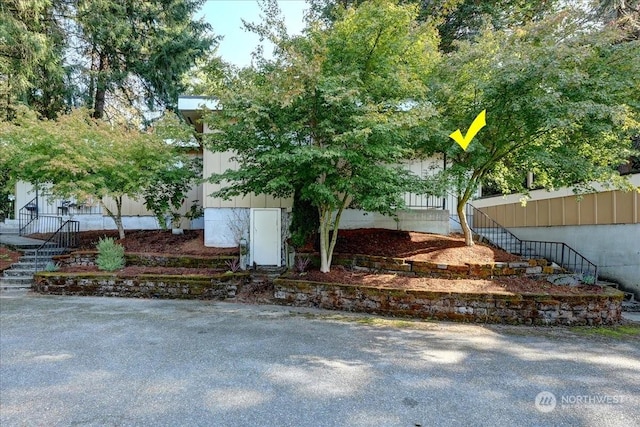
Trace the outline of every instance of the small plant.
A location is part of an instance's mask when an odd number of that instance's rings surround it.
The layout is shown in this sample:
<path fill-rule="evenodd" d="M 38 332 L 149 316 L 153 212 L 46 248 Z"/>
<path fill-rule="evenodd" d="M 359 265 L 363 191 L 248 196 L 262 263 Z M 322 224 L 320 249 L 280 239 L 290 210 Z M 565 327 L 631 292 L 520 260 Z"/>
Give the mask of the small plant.
<path fill-rule="evenodd" d="M 595 276 L 588 274 L 583 274 L 581 279 L 582 283 L 589 285 L 594 285 L 596 282 Z"/>
<path fill-rule="evenodd" d="M 58 263 L 54 263 L 50 261 L 45 265 L 44 270 L 47 272 L 55 272 L 59 270 L 60 269 L 60 265 Z"/>
<path fill-rule="evenodd" d="M 234 273 L 240 270 L 240 262 L 239 258 L 234 258 L 229 260 L 225 261 L 225 263 L 228 268 L 230 272 Z"/>
<path fill-rule="evenodd" d="M 98 254 L 96 262 L 100 270 L 113 271 L 123 268 L 125 264 L 124 253 L 124 248 L 122 245 L 115 243 L 114 238 L 101 238 L 97 246 Z"/>
<path fill-rule="evenodd" d="M 187 219 L 192 220 L 198 219 L 204 215 L 204 209 L 200 206 L 198 204 L 199 200 L 194 200 L 191 205 L 189 211 L 184 215 Z"/>
<path fill-rule="evenodd" d="M 295 261 L 295 269 L 298 273 L 303 274 L 306 270 L 311 260 L 307 257 L 297 257 Z"/>

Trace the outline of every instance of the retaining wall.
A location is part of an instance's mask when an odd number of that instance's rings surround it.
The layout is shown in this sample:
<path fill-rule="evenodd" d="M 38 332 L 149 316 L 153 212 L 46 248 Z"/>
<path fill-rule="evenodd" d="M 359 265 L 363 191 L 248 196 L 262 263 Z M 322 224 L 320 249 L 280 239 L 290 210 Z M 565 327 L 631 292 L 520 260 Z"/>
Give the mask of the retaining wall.
<path fill-rule="evenodd" d="M 458 278 L 473 277 L 486 278 L 496 276 L 516 276 L 563 273 L 562 269 L 553 266 L 544 259 L 531 259 L 526 261 L 477 264 L 468 263 L 461 265 L 440 264 L 429 262 L 407 260 L 403 258 L 398 258 L 362 255 L 334 254 L 331 265 L 341 265 L 351 268 L 365 268 L 371 270 L 381 270 L 391 272 L 413 273 L 418 276 L 434 276 L 450 278 Z M 300 257 L 308 256 L 316 266 L 320 265 L 319 255 L 315 254 L 299 254 Z"/>
<path fill-rule="evenodd" d="M 31 288 L 36 292 L 44 294 L 88 296 L 102 296 L 148 298 L 199 299 L 216 299 L 220 300 L 235 297 L 241 287 L 250 280 L 250 273 L 227 273 L 210 276 L 188 275 L 141 275 L 134 277 L 121 277 L 108 273 L 75 273 L 39 272 L 34 277 L 34 284 Z"/>
<path fill-rule="evenodd" d="M 131 253 L 127 252 L 125 255 L 125 265 L 148 266 L 173 267 L 196 268 L 227 268 L 226 262 L 237 259 L 238 255 L 221 255 L 213 257 L 209 256 L 183 255 L 173 255 L 146 253 Z M 57 256 L 53 257 L 54 262 L 67 266 L 73 267 L 84 266 L 96 266 L 97 251 L 77 251 L 69 254 Z"/>
<path fill-rule="evenodd" d="M 557 295 L 490 293 L 483 294 L 390 289 L 304 281 L 279 278 L 274 281 L 274 298 L 281 304 L 290 305 L 419 318 L 426 318 L 472 322 L 541 325 L 592 325 L 615 324 L 620 322 L 623 293 L 608 287 L 603 288 L 603 293 L 598 295 Z"/>

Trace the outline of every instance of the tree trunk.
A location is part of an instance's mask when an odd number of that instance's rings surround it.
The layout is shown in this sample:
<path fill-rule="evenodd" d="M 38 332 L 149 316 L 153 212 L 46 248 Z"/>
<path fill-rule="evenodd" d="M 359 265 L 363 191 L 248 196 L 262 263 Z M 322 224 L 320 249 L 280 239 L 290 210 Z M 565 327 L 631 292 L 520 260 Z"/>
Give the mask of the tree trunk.
<path fill-rule="evenodd" d="M 120 196 L 116 198 L 117 214 L 115 219 L 117 228 L 118 228 L 119 236 L 120 240 L 125 238 L 125 233 L 123 224 L 122 219 L 122 196 Z"/>
<path fill-rule="evenodd" d="M 333 253 L 337 240 L 339 227 L 341 216 L 346 206 L 347 206 L 348 197 L 346 194 L 341 201 L 339 208 L 337 210 L 335 219 L 332 225 L 332 217 L 333 209 L 329 206 L 324 206 L 319 208 L 320 222 L 320 250 L 321 264 L 320 271 L 326 273 L 330 271 Z M 330 234 L 331 230 L 333 230 L 333 235 Z"/>
<path fill-rule="evenodd" d="M 106 58 L 101 55 L 99 59 L 98 72 L 94 101 L 94 106 L 93 117 L 97 119 L 102 119 L 104 115 L 105 102 L 106 92 L 106 80 L 103 74 L 107 66 L 106 62 Z"/>
<path fill-rule="evenodd" d="M 319 209 L 320 221 L 319 227 L 320 241 L 320 253 L 321 263 L 320 270 L 322 273 L 326 273 L 330 271 L 331 261 L 332 255 L 329 251 L 330 245 L 330 233 L 331 209 L 321 208 Z"/>
<path fill-rule="evenodd" d="M 116 225 L 119 235 L 119 239 L 125 239 L 125 232 L 122 220 L 121 210 L 122 206 L 122 196 L 114 198 L 116 202 L 117 211 L 115 214 L 107 207 L 102 198 L 100 198 L 100 203 L 106 212 L 109 217 L 113 219 Z"/>
<path fill-rule="evenodd" d="M 456 207 L 458 216 L 464 236 L 465 240 L 465 244 L 468 246 L 474 246 L 473 238 L 471 230 L 468 224 L 465 212 L 465 207 L 468 201 L 468 200 L 463 197 L 459 197 L 458 202 Z"/>

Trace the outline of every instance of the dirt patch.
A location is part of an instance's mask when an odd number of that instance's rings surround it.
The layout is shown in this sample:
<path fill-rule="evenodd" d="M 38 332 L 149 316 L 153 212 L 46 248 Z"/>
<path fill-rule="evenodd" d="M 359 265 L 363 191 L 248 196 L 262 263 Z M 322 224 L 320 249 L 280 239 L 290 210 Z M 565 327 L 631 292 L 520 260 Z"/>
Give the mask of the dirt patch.
<path fill-rule="evenodd" d="M 340 230 L 338 236 L 334 253 L 359 254 L 378 256 L 404 258 L 417 261 L 424 261 L 445 264 L 463 265 L 467 263 L 483 263 L 517 261 L 521 258 L 499 249 L 478 243 L 471 247 L 465 245 L 463 236 L 458 234 L 452 234 L 448 236 L 426 233 L 378 229 L 358 229 L 354 230 Z M 319 245 L 317 241 L 308 244 L 300 251 L 304 252 L 319 251 Z"/>
<path fill-rule="evenodd" d="M 453 279 L 418 277 L 399 274 L 385 274 L 351 271 L 341 266 L 336 266 L 328 273 L 322 273 L 314 270 L 303 273 L 288 273 L 285 278 L 326 283 L 337 283 L 378 288 L 393 288 L 444 292 L 493 293 L 529 293 L 553 295 L 558 294 L 562 295 L 571 294 L 602 294 L 602 287 L 590 285 L 570 286 L 554 285 L 543 279 L 538 280 L 531 278 L 514 276 L 489 279 Z"/>
<path fill-rule="evenodd" d="M 18 262 L 18 261 L 22 253 L 15 251 L 11 250 L 5 247 L 0 246 L 0 272 L 5 270 L 9 268 L 12 264 Z"/>

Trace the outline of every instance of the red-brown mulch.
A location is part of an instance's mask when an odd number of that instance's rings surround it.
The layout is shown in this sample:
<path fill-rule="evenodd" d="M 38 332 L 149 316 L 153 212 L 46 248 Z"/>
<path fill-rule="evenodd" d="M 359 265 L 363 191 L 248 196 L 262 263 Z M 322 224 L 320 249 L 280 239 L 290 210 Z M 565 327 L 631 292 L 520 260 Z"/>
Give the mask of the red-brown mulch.
<path fill-rule="evenodd" d="M 125 247 L 126 252 L 136 252 L 184 255 L 226 255 L 238 253 L 238 248 L 226 248 L 204 247 L 204 230 L 185 230 L 183 235 L 175 235 L 169 230 L 125 230 L 125 239 L 118 239 L 118 230 L 97 230 L 95 231 L 83 231 L 78 234 L 79 243 L 76 250 L 96 250 L 96 246 L 101 238 L 109 237 L 114 239 Z M 38 234 L 29 237 L 38 238 Z"/>
<path fill-rule="evenodd" d="M 0 246 L 0 272 L 5 270 L 9 268 L 12 264 L 18 261 L 22 253 L 15 251 L 11 250 L 5 247 Z"/>
<path fill-rule="evenodd" d="M 530 278 L 517 276 L 488 279 L 453 279 L 420 277 L 398 274 L 385 274 L 351 271 L 341 266 L 334 266 L 329 273 L 322 273 L 317 270 L 311 270 L 304 273 L 288 273 L 286 278 L 326 283 L 332 283 L 381 288 L 387 288 L 421 290 L 427 291 L 473 293 L 514 293 L 557 294 L 602 294 L 602 287 L 590 285 L 570 286 L 554 285 L 543 279 L 537 280 Z"/>
<path fill-rule="evenodd" d="M 462 235 L 452 234 L 447 236 L 435 234 L 381 229 L 358 229 L 354 230 L 340 230 L 338 236 L 334 253 L 360 254 L 378 256 L 404 258 L 419 261 L 425 261 L 443 264 L 462 265 L 466 263 L 474 263 L 478 264 L 495 262 L 518 261 L 520 257 L 508 253 L 500 249 L 477 243 L 471 247 L 466 246 Z M 317 243 L 314 248 L 313 242 L 304 247 L 302 252 L 308 252 L 319 249 Z"/>
<path fill-rule="evenodd" d="M 340 230 L 335 252 L 392 257 L 454 265 L 463 265 L 467 263 L 484 263 L 514 261 L 520 257 L 483 244 L 477 244 L 472 247 L 465 246 L 463 236 L 454 234 L 447 236 L 425 233 L 375 229 Z M 459 292 L 554 293 L 602 293 L 599 286 L 560 286 L 524 277 L 509 277 L 489 279 L 455 279 L 417 277 L 398 274 L 379 274 L 346 270 L 340 266 L 333 266 L 330 273 L 321 273 L 317 270 L 311 270 L 302 275 L 291 273 L 289 277 L 312 281 L 404 289 L 419 289 L 436 291 Z M 238 254 L 237 248 L 211 248 L 203 246 L 203 230 L 185 230 L 184 235 L 173 235 L 171 231 L 155 230 L 139 231 L 127 231 L 125 239 L 118 242 L 124 245 L 127 252 L 142 252 L 206 256 Z M 121 276 L 132 276 L 144 274 L 204 274 L 208 275 L 219 274 L 224 270 L 162 267 L 148 267 L 128 266 L 116 273 Z M 118 237 L 115 231 L 89 231 L 80 233 L 80 249 L 94 250 L 100 237 Z M 98 271 L 96 267 L 77 267 L 63 270 L 69 272 Z M 313 241 L 302 250 L 309 252 L 314 251 Z"/>

